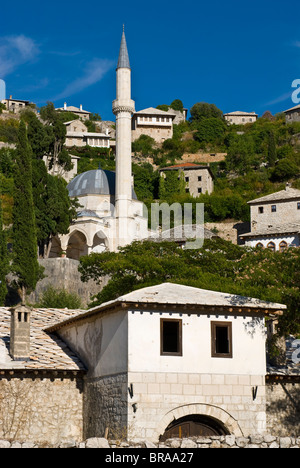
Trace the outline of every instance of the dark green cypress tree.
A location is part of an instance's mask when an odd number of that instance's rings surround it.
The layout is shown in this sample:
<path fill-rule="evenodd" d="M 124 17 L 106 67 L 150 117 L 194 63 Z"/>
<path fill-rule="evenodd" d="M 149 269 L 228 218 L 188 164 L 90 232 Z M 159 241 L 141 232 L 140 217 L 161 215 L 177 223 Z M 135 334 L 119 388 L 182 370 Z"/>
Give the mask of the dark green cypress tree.
<path fill-rule="evenodd" d="M 6 233 L 3 229 L 2 206 L 1 196 L 0 198 L 0 306 L 3 306 L 5 304 L 5 300 L 7 293 L 6 279 L 6 275 L 8 272 L 8 265 L 7 244 L 7 240 Z"/>
<path fill-rule="evenodd" d="M 27 132 L 25 123 L 21 119 L 18 135 L 18 140 L 16 152 L 16 158 L 14 170 L 14 195 L 13 218 L 13 267 L 12 269 L 16 276 L 16 282 L 22 302 L 25 303 L 26 294 L 34 290 L 39 277 L 40 268 L 38 263 L 37 254 L 37 241 L 34 208 L 32 190 L 32 152 L 27 137 Z"/>

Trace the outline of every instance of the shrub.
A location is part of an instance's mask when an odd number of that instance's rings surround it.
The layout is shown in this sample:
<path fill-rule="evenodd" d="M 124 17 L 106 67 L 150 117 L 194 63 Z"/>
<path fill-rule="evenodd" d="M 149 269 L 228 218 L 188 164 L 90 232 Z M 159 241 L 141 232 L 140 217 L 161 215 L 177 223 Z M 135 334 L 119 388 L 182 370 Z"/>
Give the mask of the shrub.
<path fill-rule="evenodd" d="M 56 289 L 50 285 L 44 292 L 40 301 L 37 307 L 46 308 L 56 308 L 61 309 L 65 308 L 70 309 L 78 309 L 82 308 L 82 303 L 81 299 L 78 295 L 74 293 L 70 293 L 64 289 Z"/>

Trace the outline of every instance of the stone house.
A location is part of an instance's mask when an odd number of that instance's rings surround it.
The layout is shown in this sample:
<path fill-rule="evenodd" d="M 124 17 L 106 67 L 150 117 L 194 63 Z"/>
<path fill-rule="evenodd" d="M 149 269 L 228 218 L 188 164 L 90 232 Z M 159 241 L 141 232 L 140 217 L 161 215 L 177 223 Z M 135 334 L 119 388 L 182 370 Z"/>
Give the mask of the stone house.
<path fill-rule="evenodd" d="M 89 120 L 90 118 L 91 112 L 84 110 L 82 105 L 81 104 L 79 108 L 74 106 L 67 106 L 67 103 L 65 102 L 63 107 L 57 108 L 55 110 L 63 112 L 71 112 L 76 115 L 78 115 L 81 119 L 85 120 Z"/>
<path fill-rule="evenodd" d="M 268 248 L 274 251 L 282 251 L 290 247 L 300 247 L 300 190 L 294 189 L 287 184 L 286 189 L 248 202 L 251 210 L 251 232 L 239 236 L 245 241 L 246 246 L 255 247 Z"/>
<path fill-rule="evenodd" d="M 248 123 L 253 123 L 257 120 L 258 116 L 255 112 L 249 112 L 236 111 L 224 114 L 224 117 L 227 122 L 231 124 L 242 125 L 240 124 L 244 125 Z"/>
<path fill-rule="evenodd" d="M 136 140 L 142 135 L 147 135 L 151 137 L 158 143 L 163 143 L 163 141 L 167 139 L 172 138 L 173 134 L 173 123 L 176 117 L 175 110 L 174 113 L 169 111 L 168 112 L 164 111 L 151 107 L 134 113 L 132 117 L 132 141 Z"/>
<path fill-rule="evenodd" d="M 300 105 L 298 105 L 294 107 L 286 110 L 284 112 L 286 119 L 286 123 L 300 122 Z"/>
<path fill-rule="evenodd" d="M 79 441 L 89 437 L 103 437 L 107 427 L 114 438 L 122 437 L 134 441 L 145 439 L 154 441 L 172 436 L 233 434 L 239 436 L 266 432 L 266 390 L 265 315 L 275 317 L 283 313 L 286 306 L 238 296 L 167 283 L 133 292 L 88 311 L 46 310 L 31 310 L 22 306 L 11 310 L 0 308 L 0 438 L 55 443 L 71 439 Z"/>
<path fill-rule="evenodd" d="M 8 99 L 2 99 L 1 102 L 3 104 L 6 106 L 6 110 L 9 112 L 11 112 L 17 114 L 27 107 L 30 103 L 30 101 L 25 100 L 13 99 L 11 95 Z"/>
<path fill-rule="evenodd" d="M 88 132 L 87 126 L 80 120 L 72 120 L 74 121 L 64 122 L 67 131 L 66 136 L 65 146 L 68 147 L 74 147 L 72 146 L 81 147 L 88 146 L 102 148 L 110 148 L 110 138 L 108 131 L 105 133 Z"/>
<path fill-rule="evenodd" d="M 192 163 L 182 163 L 160 169 L 160 175 L 164 178 L 167 171 L 178 171 L 180 178 L 181 176 L 182 172 L 186 183 L 186 192 L 192 196 L 197 197 L 202 194 L 206 193 L 211 194 L 214 189 L 214 177 L 212 172 L 209 166 L 205 166 Z"/>

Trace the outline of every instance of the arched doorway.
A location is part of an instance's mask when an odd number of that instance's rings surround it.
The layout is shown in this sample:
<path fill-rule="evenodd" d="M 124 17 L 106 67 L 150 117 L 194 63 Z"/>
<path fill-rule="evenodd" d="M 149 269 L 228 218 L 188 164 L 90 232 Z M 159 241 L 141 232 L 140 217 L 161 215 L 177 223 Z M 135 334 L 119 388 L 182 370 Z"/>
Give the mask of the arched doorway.
<path fill-rule="evenodd" d="M 229 432 L 221 422 L 216 420 L 215 419 L 205 415 L 188 415 L 172 422 L 166 429 L 164 433 L 160 438 L 160 441 L 164 441 L 170 438 L 185 438 L 197 436 L 214 436 L 229 435 Z"/>
<path fill-rule="evenodd" d="M 107 239 L 105 235 L 102 231 L 100 231 L 96 233 L 93 240 L 92 253 L 101 253 L 107 250 Z"/>
<path fill-rule="evenodd" d="M 67 258 L 73 259 L 75 260 L 79 260 L 81 256 L 89 254 L 88 253 L 88 251 L 87 240 L 85 236 L 82 232 L 78 231 L 74 231 L 71 235 L 69 239 L 67 250 Z"/>

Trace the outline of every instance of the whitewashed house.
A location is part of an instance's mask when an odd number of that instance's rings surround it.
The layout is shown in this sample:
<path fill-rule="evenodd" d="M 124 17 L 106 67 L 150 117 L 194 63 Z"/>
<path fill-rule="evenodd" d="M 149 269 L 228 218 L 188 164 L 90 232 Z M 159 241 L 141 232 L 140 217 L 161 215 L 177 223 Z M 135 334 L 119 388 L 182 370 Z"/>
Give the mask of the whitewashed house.
<path fill-rule="evenodd" d="M 51 334 L 56 333 L 81 359 L 88 370 L 85 380 L 84 400 L 85 422 L 84 432 L 87 437 L 104 435 L 107 427 L 113 434 L 133 440 L 145 439 L 154 441 L 171 436 L 178 436 L 234 434 L 240 436 L 266 432 L 266 397 L 265 388 L 266 366 L 266 344 L 265 315 L 277 316 L 283 313 L 285 305 L 268 303 L 255 299 L 167 283 L 138 290 L 49 327 L 46 332 Z"/>

